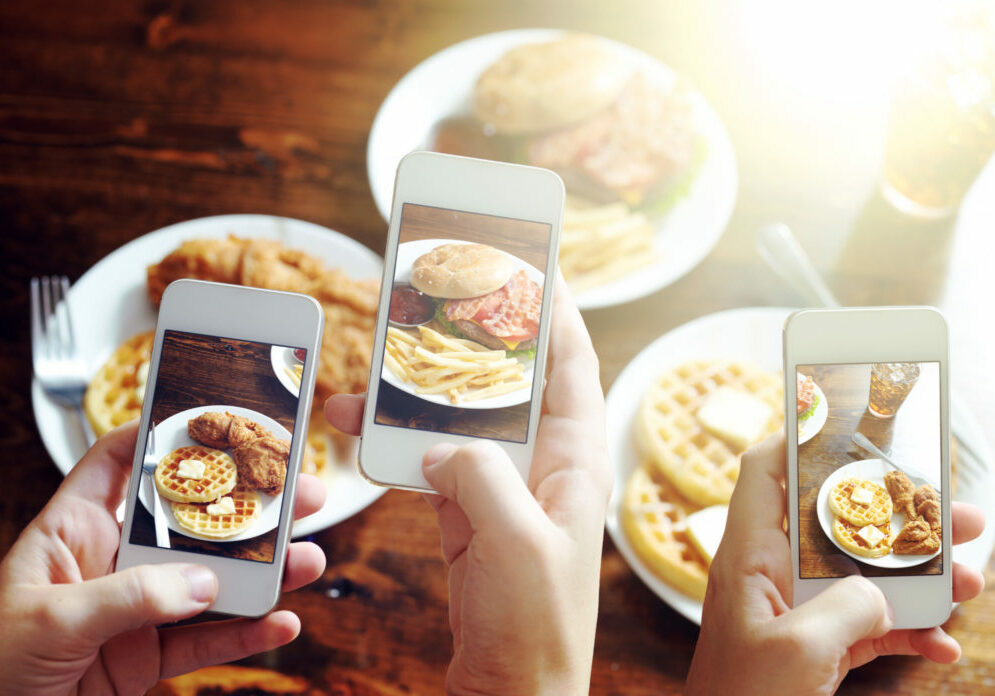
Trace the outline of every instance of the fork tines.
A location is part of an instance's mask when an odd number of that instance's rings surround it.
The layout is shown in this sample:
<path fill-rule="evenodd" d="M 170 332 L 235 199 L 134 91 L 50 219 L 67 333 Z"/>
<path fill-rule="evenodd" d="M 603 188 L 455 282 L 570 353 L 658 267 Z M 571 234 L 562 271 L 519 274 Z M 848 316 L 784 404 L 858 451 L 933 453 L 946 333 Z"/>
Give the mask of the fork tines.
<path fill-rule="evenodd" d="M 35 360 L 42 359 L 69 359 L 75 354 L 75 339 L 68 307 L 69 282 L 67 276 L 45 276 L 41 278 L 31 278 L 31 303 L 35 309 L 32 313 L 32 346 Z"/>

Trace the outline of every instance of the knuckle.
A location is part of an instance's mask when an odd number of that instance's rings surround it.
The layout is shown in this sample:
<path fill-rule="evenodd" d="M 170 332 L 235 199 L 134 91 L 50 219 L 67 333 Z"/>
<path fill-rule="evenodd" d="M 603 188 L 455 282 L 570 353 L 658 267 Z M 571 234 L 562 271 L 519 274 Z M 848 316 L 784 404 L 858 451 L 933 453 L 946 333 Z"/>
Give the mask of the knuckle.
<path fill-rule="evenodd" d="M 159 590 L 159 578 L 154 568 L 150 566 L 135 566 L 125 571 L 125 593 L 134 609 L 147 616 L 160 613 L 166 606 L 165 598 Z"/>

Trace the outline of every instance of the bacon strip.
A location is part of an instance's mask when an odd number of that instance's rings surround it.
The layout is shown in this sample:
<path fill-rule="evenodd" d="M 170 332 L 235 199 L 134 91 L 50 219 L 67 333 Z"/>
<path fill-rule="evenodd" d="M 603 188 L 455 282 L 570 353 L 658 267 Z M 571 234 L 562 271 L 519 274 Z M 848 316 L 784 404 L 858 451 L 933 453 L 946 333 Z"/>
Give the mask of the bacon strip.
<path fill-rule="evenodd" d="M 522 341 L 537 337 L 541 310 L 542 288 L 528 277 L 525 271 L 517 271 L 502 288 L 481 297 L 456 300 L 451 300 L 445 304 L 446 319 L 450 321 L 467 320 L 473 321 L 483 327 L 491 334 L 499 338 L 510 341 Z"/>

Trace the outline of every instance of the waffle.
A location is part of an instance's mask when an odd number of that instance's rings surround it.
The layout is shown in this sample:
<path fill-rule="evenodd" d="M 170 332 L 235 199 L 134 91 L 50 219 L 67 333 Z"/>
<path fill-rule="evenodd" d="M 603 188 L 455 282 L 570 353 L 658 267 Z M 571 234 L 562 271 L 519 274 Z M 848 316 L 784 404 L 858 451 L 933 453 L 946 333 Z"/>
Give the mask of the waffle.
<path fill-rule="evenodd" d="M 891 497 L 885 487 L 873 482 L 854 478 L 847 478 L 837 483 L 829 493 L 828 502 L 830 508 L 834 515 L 847 521 L 859 528 L 871 524 L 880 525 L 890 522 L 893 511 L 893 505 Z M 866 505 L 855 503 L 849 498 L 858 486 L 870 489 L 874 495 L 871 503 Z"/>
<path fill-rule="evenodd" d="M 120 346 L 100 368 L 89 383 L 84 399 L 84 410 L 96 435 L 101 436 L 119 426 L 140 416 L 142 407 L 142 395 L 139 391 L 145 388 L 139 382 L 138 372 L 141 365 L 150 361 L 155 332 L 149 331 L 131 337 Z"/>
<path fill-rule="evenodd" d="M 233 458 L 223 451 L 198 445 L 179 447 L 163 457 L 155 471 L 155 485 L 161 496 L 169 500 L 180 503 L 204 503 L 213 501 L 230 493 L 237 483 L 237 469 Z M 203 479 L 188 479 L 177 476 L 179 462 L 185 459 L 196 459 L 205 462 L 206 466 Z"/>
<path fill-rule="evenodd" d="M 206 511 L 207 505 L 191 503 L 172 503 L 172 509 L 175 520 L 182 527 L 200 536 L 217 539 L 233 536 L 246 529 L 260 515 L 261 503 L 259 495 L 254 491 L 244 489 L 239 487 L 229 493 L 233 500 L 236 510 L 235 514 L 208 515 Z"/>
<path fill-rule="evenodd" d="M 836 516 L 833 525 L 833 534 L 837 542 L 845 549 L 851 553 L 865 557 L 876 558 L 888 555 L 891 551 L 891 545 L 894 539 L 892 535 L 890 521 L 875 525 L 884 536 L 880 543 L 872 548 L 861 538 L 856 535 L 862 527 L 850 523 Z"/>
<path fill-rule="evenodd" d="M 736 449 L 701 426 L 695 415 L 710 393 L 722 385 L 746 391 L 768 404 L 773 411 L 765 431 L 765 436 L 773 433 L 783 425 L 783 390 L 780 377 L 739 362 L 698 360 L 685 363 L 662 374 L 651 386 L 644 398 L 637 417 L 636 430 L 637 443 L 654 468 L 669 479 L 685 497 L 701 506 L 728 503 L 739 474 L 741 450 Z"/>
<path fill-rule="evenodd" d="M 654 478 L 646 467 L 640 467 L 633 472 L 627 484 L 622 504 L 622 524 L 626 535 L 638 555 L 659 577 L 683 593 L 699 601 L 704 598 L 708 572 L 708 564 L 695 547 L 686 532 L 686 517 L 697 509 L 695 505 L 683 498 L 668 481 Z"/>

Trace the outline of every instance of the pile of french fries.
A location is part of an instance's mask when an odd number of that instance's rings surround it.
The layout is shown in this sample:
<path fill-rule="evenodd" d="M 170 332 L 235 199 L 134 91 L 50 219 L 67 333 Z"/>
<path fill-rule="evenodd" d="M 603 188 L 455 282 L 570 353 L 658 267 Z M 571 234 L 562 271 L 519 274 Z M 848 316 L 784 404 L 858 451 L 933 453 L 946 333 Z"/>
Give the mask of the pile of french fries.
<path fill-rule="evenodd" d="M 295 365 L 293 366 L 284 368 L 285 373 L 299 389 L 301 385 L 302 379 L 303 365 Z"/>
<path fill-rule="evenodd" d="M 635 213 L 623 202 L 594 206 L 569 198 L 564 213 L 559 255 L 559 266 L 565 278 L 574 291 L 583 291 L 615 280 L 656 260 L 657 256 L 653 249 L 654 227 L 643 213 Z"/>
<path fill-rule="evenodd" d="M 529 386 L 530 382 L 524 375 L 524 366 L 516 359 L 507 357 L 504 350 L 491 350 L 473 341 L 446 336 L 426 326 L 419 326 L 417 334 L 388 327 L 384 360 L 389 369 L 401 379 L 416 384 L 415 392 L 419 394 L 446 394 L 453 405 L 502 395 Z"/>

